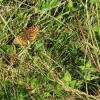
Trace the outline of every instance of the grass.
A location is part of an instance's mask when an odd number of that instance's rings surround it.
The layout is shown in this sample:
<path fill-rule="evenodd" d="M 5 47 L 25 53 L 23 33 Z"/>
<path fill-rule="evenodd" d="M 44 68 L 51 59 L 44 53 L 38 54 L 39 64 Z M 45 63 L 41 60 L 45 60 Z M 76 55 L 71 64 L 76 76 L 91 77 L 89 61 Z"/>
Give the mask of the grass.
<path fill-rule="evenodd" d="M 100 0 L 0 0 L 0 100 L 59 100 L 99 100 L 100 96 L 100 12 L 100 6 L 99 8 Z M 38 34 L 38 38 L 34 41 L 30 42 L 28 45 L 24 46 L 14 44 L 14 38 L 22 32 L 27 28 L 33 26 L 40 26 L 40 31 Z"/>

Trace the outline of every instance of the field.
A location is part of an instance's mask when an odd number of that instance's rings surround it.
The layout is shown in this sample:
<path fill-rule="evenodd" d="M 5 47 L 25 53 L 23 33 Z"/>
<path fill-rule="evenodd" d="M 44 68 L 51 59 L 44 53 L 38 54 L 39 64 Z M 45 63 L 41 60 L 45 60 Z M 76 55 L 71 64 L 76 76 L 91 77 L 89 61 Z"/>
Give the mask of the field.
<path fill-rule="evenodd" d="M 0 100 L 100 100 L 100 0 L 0 0 Z"/>

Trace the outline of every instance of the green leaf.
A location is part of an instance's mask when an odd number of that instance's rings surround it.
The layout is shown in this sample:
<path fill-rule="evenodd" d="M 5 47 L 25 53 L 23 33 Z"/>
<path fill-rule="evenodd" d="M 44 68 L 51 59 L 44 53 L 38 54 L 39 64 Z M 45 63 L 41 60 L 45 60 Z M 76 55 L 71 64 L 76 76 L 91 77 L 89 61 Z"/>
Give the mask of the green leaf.
<path fill-rule="evenodd" d="M 72 79 L 70 74 L 67 70 L 66 73 L 64 75 L 63 80 L 66 82 L 70 82 Z"/>
<path fill-rule="evenodd" d="M 31 83 L 32 88 L 37 88 L 39 84 L 37 79 L 33 79 L 32 78 Z"/>
<path fill-rule="evenodd" d="M 12 54 L 16 53 L 16 50 L 14 46 L 6 45 L 1 45 L 0 48 L 0 53 L 3 53 Z"/>
<path fill-rule="evenodd" d="M 46 1 L 42 0 L 44 1 L 40 0 L 37 5 L 38 8 L 42 10 L 48 10 L 49 8 L 53 8 L 54 6 L 58 6 L 60 2 L 61 1 L 55 0 L 50 0 Z"/>
<path fill-rule="evenodd" d="M 89 69 L 91 73 L 96 73 L 97 72 L 97 68 L 91 68 Z"/>
<path fill-rule="evenodd" d="M 55 88 L 56 88 L 56 91 L 55 92 L 57 96 L 61 96 L 62 88 L 62 86 L 58 84 L 57 84 Z"/>
<path fill-rule="evenodd" d="M 19 95 L 18 96 L 18 100 L 24 100 L 24 96 L 21 94 Z"/>
<path fill-rule="evenodd" d="M 70 86 L 73 88 L 79 88 L 82 82 L 80 81 L 74 80 L 70 82 Z"/>
<path fill-rule="evenodd" d="M 73 8 L 73 4 L 72 0 L 68 0 L 68 7 L 69 9 Z"/>
<path fill-rule="evenodd" d="M 90 68 L 91 66 L 91 60 L 89 60 L 86 64 L 86 68 Z"/>
<path fill-rule="evenodd" d="M 84 78 L 85 80 L 90 81 L 91 79 L 91 74 L 92 73 L 89 72 L 85 73 Z"/>
<path fill-rule="evenodd" d="M 98 25 L 94 26 L 93 31 L 94 29 L 94 33 L 95 31 L 97 35 L 98 34 L 100 37 L 100 26 L 96 26 Z"/>
<path fill-rule="evenodd" d="M 44 49 L 44 45 L 42 41 L 37 41 L 34 43 L 34 47 L 35 51 L 40 51 Z"/>

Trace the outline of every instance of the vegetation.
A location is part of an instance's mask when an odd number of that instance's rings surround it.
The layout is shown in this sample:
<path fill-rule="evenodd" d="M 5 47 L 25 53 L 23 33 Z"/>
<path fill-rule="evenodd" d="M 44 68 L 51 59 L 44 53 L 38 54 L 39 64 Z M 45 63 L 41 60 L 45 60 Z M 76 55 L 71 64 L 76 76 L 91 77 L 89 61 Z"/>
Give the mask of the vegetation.
<path fill-rule="evenodd" d="M 0 0 L 0 100 L 100 100 L 100 0 Z M 19 45 L 14 44 L 14 39 L 24 30 L 29 28 L 32 26 L 39 26 L 40 28 L 37 39 L 31 42 L 26 45 Z"/>

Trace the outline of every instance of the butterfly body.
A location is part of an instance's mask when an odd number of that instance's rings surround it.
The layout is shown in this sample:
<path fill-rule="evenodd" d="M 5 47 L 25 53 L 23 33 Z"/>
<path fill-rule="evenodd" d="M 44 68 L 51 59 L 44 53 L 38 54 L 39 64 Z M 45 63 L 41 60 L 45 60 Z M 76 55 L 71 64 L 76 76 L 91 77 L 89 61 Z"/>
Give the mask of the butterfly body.
<path fill-rule="evenodd" d="M 14 43 L 16 44 L 23 45 L 27 45 L 30 41 L 34 41 L 37 37 L 37 33 L 40 31 L 39 28 L 40 27 L 30 27 L 29 29 L 25 29 L 23 33 L 20 35 L 16 36 L 15 40 L 14 38 Z"/>

